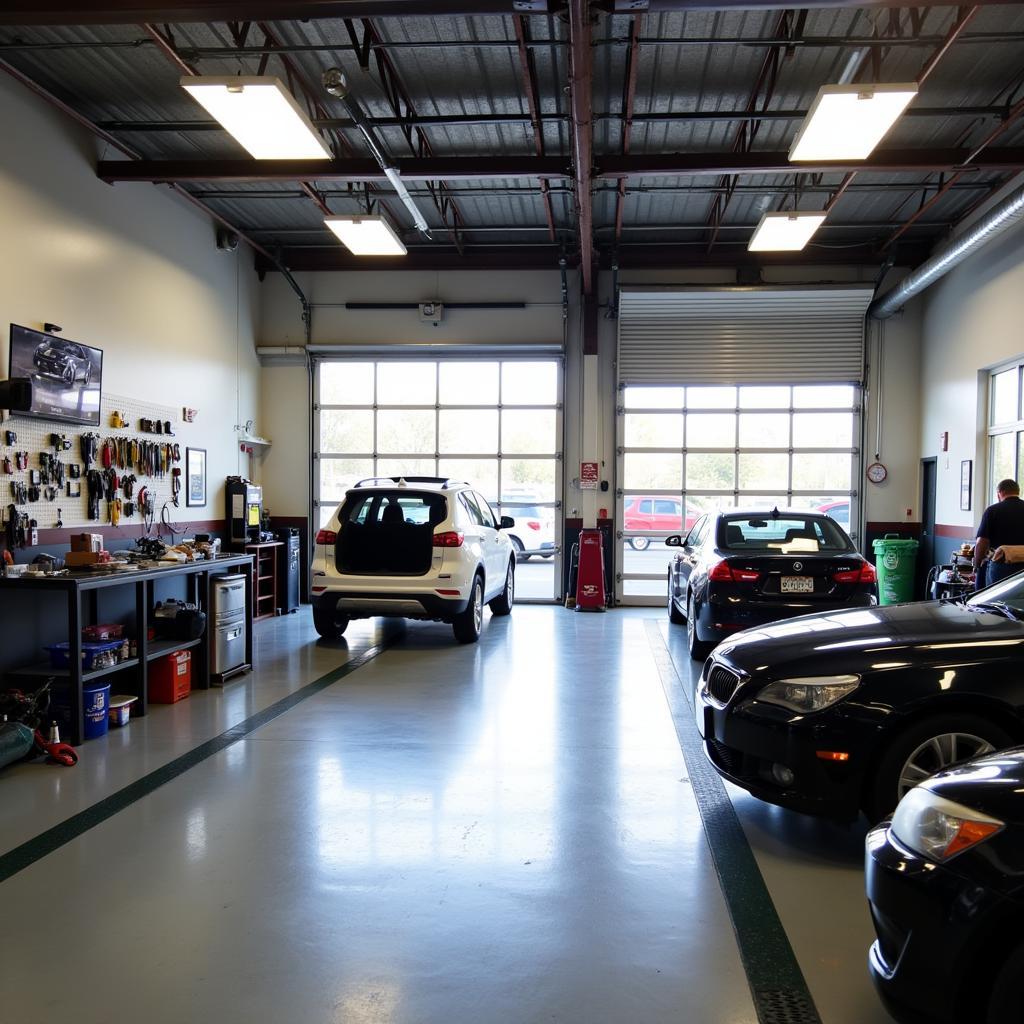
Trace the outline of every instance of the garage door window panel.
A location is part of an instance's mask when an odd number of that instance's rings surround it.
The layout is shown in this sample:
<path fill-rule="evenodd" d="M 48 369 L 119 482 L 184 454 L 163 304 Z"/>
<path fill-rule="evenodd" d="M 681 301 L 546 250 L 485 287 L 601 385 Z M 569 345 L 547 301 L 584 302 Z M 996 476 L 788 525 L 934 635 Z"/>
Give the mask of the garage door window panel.
<path fill-rule="evenodd" d="M 741 413 L 739 417 L 739 446 L 751 448 L 790 448 L 790 418 L 789 414 L 769 413 Z"/>
<path fill-rule="evenodd" d="M 436 413 L 430 410 L 388 410 L 380 409 L 377 415 L 377 451 L 385 454 L 432 455 L 436 452 Z"/>
<path fill-rule="evenodd" d="M 726 414 L 690 413 L 686 415 L 686 445 L 688 449 L 711 448 L 727 448 L 734 449 L 736 444 L 736 417 L 734 413 Z"/>
<path fill-rule="evenodd" d="M 449 458 L 440 458 L 438 462 L 438 475 L 447 478 L 475 484 L 489 500 L 496 500 L 499 486 L 499 474 L 497 459 Z"/>
<path fill-rule="evenodd" d="M 738 457 L 738 484 L 740 491 L 781 489 L 788 490 L 789 458 L 787 454 L 772 454 L 771 453 L 741 453 Z"/>
<path fill-rule="evenodd" d="M 362 453 L 371 454 L 374 449 L 374 414 L 372 409 L 360 410 L 350 409 L 346 410 L 328 409 L 322 412 L 320 417 L 321 443 L 324 450 L 335 452 Z"/>
<path fill-rule="evenodd" d="M 626 413 L 625 418 L 625 442 L 629 447 L 640 448 L 652 448 L 681 449 L 683 444 L 684 418 L 682 414 L 651 413 Z"/>
<path fill-rule="evenodd" d="M 501 405 L 556 405 L 558 400 L 558 367 L 554 362 L 506 362 L 502 364 L 501 397 Z"/>
<path fill-rule="evenodd" d="M 794 491 L 819 491 L 848 492 L 851 487 L 851 461 L 848 454 L 844 457 L 830 454 L 818 454 L 794 453 L 792 461 L 792 487 Z"/>
<path fill-rule="evenodd" d="M 793 391 L 793 407 L 799 409 L 824 408 L 851 408 L 855 407 L 856 392 L 854 387 L 846 385 L 828 385 L 826 386 L 794 386 Z"/>
<path fill-rule="evenodd" d="M 501 500 L 521 500 L 523 495 L 528 495 L 531 500 L 543 503 L 554 503 L 556 499 L 556 476 L 559 464 L 556 459 L 544 458 L 509 458 L 502 461 L 502 493 Z"/>
<path fill-rule="evenodd" d="M 458 452 L 477 454 L 497 451 L 499 444 L 499 419 L 497 410 L 476 409 L 472 410 L 442 410 L 438 413 L 439 435 L 439 452 L 443 454 Z"/>
<path fill-rule="evenodd" d="M 391 459 L 381 458 L 377 460 L 376 476 L 393 477 L 422 476 L 436 476 L 436 464 L 433 458 L 411 458 L 405 457 L 400 459 Z"/>
<path fill-rule="evenodd" d="M 520 455 L 531 454 L 548 454 L 551 450 L 551 439 L 555 436 L 556 414 L 554 410 L 532 409 L 530 410 L 503 410 L 501 416 L 501 449 L 503 453 Z"/>
<path fill-rule="evenodd" d="M 686 397 L 687 407 L 691 409 L 735 409 L 737 405 L 737 389 L 733 387 L 691 387 L 686 388 Z"/>
<path fill-rule="evenodd" d="M 744 409 L 789 409 L 791 405 L 791 388 L 787 386 L 764 387 L 758 386 L 744 386 L 739 388 L 739 408 Z"/>
<path fill-rule="evenodd" d="M 660 387 L 648 386 L 646 387 L 625 387 L 623 394 L 623 403 L 625 409 L 651 409 L 678 410 L 685 407 L 685 387 Z"/>
<path fill-rule="evenodd" d="M 496 362 L 441 362 L 438 367 L 439 401 L 440 405 L 468 405 L 495 406 L 499 403 L 500 383 L 500 364 Z"/>
<path fill-rule="evenodd" d="M 697 453 L 689 452 L 686 458 L 686 491 L 690 493 L 709 490 L 734 492 L 736 486 L 736 458 L 734 453 Z"/>
<path fill-rule="evenodd" d="M 626 453 L 624 460 L 624 487 L 627 493 L 646 492 L 652 490 L 682 491 L 682 457 L 679 453 L 669 455 L 646 453 Z"/>
<path fill-rule="evenodd" d="M 414 361 L 412 362 L 381 362 L 377 364 L 377 395 L 376 400 L 378 405 L 423 405 L 435 406 L 437 402 L 437 368 L 435 363 Z"/>
<path fill-rule="evenodd" d="M 793 417 L 793 448 L 833 448 L 849 450 L 853 442 L 853 428 L 854 422 L 852 413 L 795 413 Z"/>
<path fill-rule="evenodd" d="M 322 405 L 357 405 L 372 406 L 375 400 L 375 364 L 371 362 L 325 363 L 320 368 L 319 383 L 319 399 Z"/>

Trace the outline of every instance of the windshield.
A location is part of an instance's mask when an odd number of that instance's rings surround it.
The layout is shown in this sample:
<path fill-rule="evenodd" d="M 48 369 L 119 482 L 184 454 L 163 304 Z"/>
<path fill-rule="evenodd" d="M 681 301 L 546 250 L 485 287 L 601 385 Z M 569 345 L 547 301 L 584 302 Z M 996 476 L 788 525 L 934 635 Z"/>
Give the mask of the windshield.
<path fill-rule="evenodd" d="M 717 543 L 719 550 L 741 553 L 782 553 L 845 552 L 853 550 L 851 542 L 833 520 L 823 515 L 804 515 L 788 513 L 777 516 L 755 514 L 746 516 L 725 516 L 719 521 Z"/>
<path fill-rule="evenodd" d="M 967 606 L 1001 603 L 1018 612 L 1024 613 L 1024 573 L 1017 574 L 984 589 L 971 596 L 966 602 Z"/>

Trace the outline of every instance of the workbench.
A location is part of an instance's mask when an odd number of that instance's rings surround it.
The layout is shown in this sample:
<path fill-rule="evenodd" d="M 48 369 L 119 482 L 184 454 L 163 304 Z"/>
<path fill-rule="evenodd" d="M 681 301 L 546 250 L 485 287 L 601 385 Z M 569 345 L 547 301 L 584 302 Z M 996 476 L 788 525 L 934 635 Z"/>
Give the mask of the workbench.
<path fill-rule="evenodd" d="M 128 571 L 96 572 L 72 572 L 64 576 L 42 577 L 0 577 L 0 607 L 7 601 L 32 595 L 64 594 L 67 608 L 67 640 L 70 644 L 68 668 L 54 669 L 47 661 L 15 668 L 4 675 L 19 678 L 54 678 L 68 681 L 70 685 L 71 727 L 69 735 L 61 738 L 76 745 L 83 741 L 83 684 L 103 676 L 124 673 L 133 677 L 121 690 L 138 698 L 131 712 L 133 717 L 147 714 L 148 666 L 155 659 L 177 650 L 196 649 L 193 658 L 192 689 L 205 689 L 210 687 L 211 578 L 231 570 L 242 571 L 246 581 L 246 662 L 252 665 L 253 575 L 253 557 L 247 554 L 225 554 L 211 560 L 168 564 Z M 134 621 L 126 624 L 126 634 L 136 637 L 136 655 L 114 665 L 90 671 L 82 671 L 82 626 L 97 621 L 97 600 L 100 593 L 111 588 L 134 588 Z M 203 636 L 195 640 L 148 640 L 148 629 L 154 598 L 154 584 L 158 581 L 175 578 L 186 579 L 187 600 L 196 603 L 208 616 Z"/>

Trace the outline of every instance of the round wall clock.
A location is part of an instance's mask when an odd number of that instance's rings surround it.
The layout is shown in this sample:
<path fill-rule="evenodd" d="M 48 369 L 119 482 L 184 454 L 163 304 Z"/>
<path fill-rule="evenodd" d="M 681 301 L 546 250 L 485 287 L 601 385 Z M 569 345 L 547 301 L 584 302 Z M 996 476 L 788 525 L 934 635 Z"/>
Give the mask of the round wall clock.
<path fill-rule="evenodd" d="M 878 484 L 884 481 L 887 476 L 887 468 L 881 463 L 876 461 L 867 467 L 866 474 L 868 480 L 873 483 Z"/>

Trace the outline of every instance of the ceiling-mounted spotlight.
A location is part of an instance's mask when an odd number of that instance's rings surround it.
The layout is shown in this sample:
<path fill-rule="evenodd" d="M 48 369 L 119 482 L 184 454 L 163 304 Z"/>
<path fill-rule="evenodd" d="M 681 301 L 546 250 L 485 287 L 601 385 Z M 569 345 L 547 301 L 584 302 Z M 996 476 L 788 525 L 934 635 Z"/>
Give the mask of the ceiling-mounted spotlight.
<path fill-rule="evenodd" d="M 861 160 L 866 158 L 886 134 L 916 95 L 918 87 L 915 83 L 899 84 L 847 84 L 822 86 L 799 130 L 789 154 L 790 161 L 825 160 Z"/>
<path fill-rule="evenodd" d="M 765 213 L 748 244 L 748 251 L 801 251 L 826 218 L 825 213 L 790 213 Z"/>
<path fill-rule="evenodd" d="M 251 155 L 258 159 L 330 159 L 333 155 L 305 113 L 281 81 L 273 76 L 186 76 L 180 79 L 181 86 L 216 119 Z"/>

